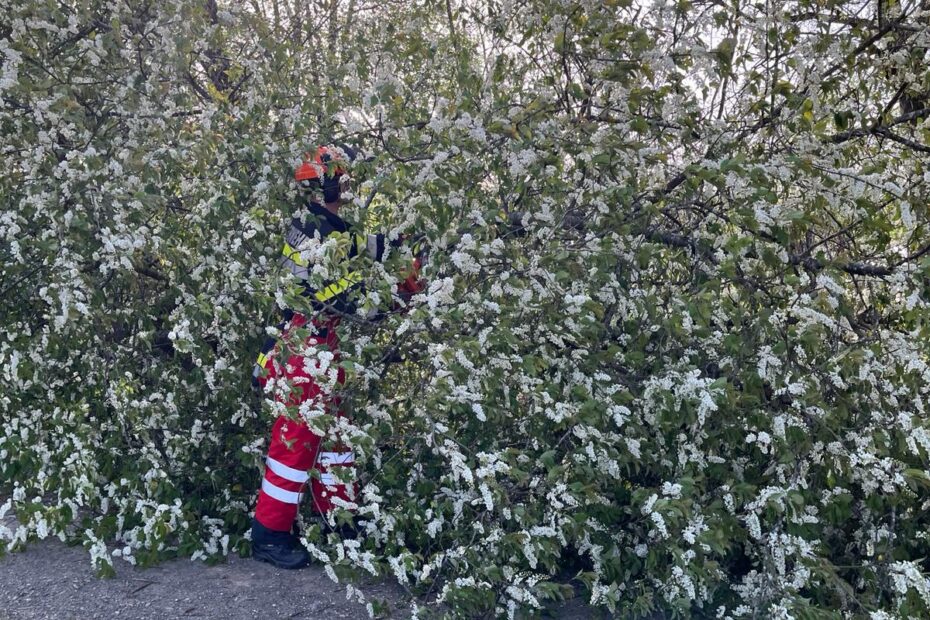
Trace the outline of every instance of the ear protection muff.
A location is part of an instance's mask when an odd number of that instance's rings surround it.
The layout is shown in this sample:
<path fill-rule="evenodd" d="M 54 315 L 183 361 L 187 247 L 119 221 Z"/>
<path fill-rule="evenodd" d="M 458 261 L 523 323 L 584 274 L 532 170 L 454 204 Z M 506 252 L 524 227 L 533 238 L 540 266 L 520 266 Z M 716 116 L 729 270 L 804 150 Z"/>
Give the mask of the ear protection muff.
<path fill-rule="evenodd" d="M 322 178 L 322 189 L 325 202 L 335 202 L 339 200 L 341 192 L 340 187 L 340 178 L 343 173 L 337 166 L 336 170 L 331 170 L 331 162 L 333 158 L 329 152 L 325 152 L 319 157 L 326 168 L 326 172 Z"/>

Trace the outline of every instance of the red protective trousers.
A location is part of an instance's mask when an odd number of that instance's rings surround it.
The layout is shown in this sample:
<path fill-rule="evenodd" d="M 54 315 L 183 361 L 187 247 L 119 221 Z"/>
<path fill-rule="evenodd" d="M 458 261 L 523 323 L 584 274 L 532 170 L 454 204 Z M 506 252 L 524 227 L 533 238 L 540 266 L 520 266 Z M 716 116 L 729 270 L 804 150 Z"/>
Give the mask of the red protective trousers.
<path fill-rule="evenodd" d="M 259 493 L 255 517 L 263 526 L 273 530 L 290 531 L 298 512 L 299 505 L 309 484 L 313 511 L 324 515 L 337 507 L 333 500 L 337 498 L 352 503 L 358 490 L 357 483 L 345 483 L 340 480 L 354 480 L 354 454 L 340 443 L 321 451 L 322 437 L 312 431 L 302 419 L 295 419 L 281 415 L 273 425 L 262 487 Z M 259 358 L 259 364 L 264 370 L 258 380 L 263 389 L 267 382 L 284 376 L 292 388 L 286 404 L 296 407 L 311 400 L 311 405 L 322 406 L 326 413 L 343 416 L 339 397 L 325 393 L 304 366 L 308 361 L 304 356 L 291 354 L 284 364 L 278 357 L 283 354 L 278 342 L 267 355 Z M 333 353 L 333 364 L 339 359 L 338 340 L 335 329 L 339 319 L 313 319 L 313 325 L 318 333 L 307 337 L 305 343 Z M 289 330 L 307 326 L 307 319 L 303 315 L 295 314 L 286 326 L 282 340 L 286 341 Z M 343 370 L 338 368 L 337 385 L 343 385 L 345 378 Z M 351 472 L 342 470 L 346 475 L 335 476 L 336 468 L 351 468 Z M 319 472 L 319 478 L 309 475 L 312 468 Z M 281 394 L 276 394 L 276 401 L 285 402 Z M 319 367 L 316 359 L 308 362 Z"/>

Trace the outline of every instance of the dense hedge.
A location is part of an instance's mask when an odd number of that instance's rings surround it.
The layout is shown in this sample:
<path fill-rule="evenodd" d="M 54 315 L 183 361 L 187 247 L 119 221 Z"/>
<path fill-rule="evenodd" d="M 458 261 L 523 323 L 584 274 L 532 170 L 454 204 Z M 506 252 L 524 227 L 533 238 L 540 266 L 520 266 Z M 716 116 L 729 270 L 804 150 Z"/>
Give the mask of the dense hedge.
<path fill-rule="evenodd" d="M 414 595 L 411 610 L 441 607 L 456 615 L 514 615 L 581 590 L 590 602 L 628 618 L 655 608 L 717 618 L 924 617 L 930 613 L 930 470 L 928 285 L 929 12 L 917 2 L 656 3 L 647 9 L 630 2 L 362 1 L 242 3 L 0 0 L 0 317 L 0 514 L 14 513 L 22 526 L 0 529 L 0 546 L 10 550 L 47 535 L 82 542 L 104 573 L 116 558 L 145 565 L 173 555 L 214 560 L 249 547 L 245 538 L 274 407 L 248 387 L 252 362 L 277 307 L 301 303 L 275 263 L 283 226 L 298 206 L 288 179 L 305 148 L 338 139 L 361 145 L 372 158 L 354 169 L 357 195 L 348 215 L 361 226 L 428 239 L 427 290 L 399 313 L 395 284 L 406 250 L 371 265 L 362 312 L 380 306 L 386 320 L 346 317 L 342 334 L 351 422 L 316 416 L 312 422 L 354 445 L 360 464 L 362 537 L 346 541 L 309 522 L 304 541 L 333 578 L 348 584 L 358 571 L 394 577 Z M 313 256 L 321 278 L 338 249 L 329 243 Z"/>

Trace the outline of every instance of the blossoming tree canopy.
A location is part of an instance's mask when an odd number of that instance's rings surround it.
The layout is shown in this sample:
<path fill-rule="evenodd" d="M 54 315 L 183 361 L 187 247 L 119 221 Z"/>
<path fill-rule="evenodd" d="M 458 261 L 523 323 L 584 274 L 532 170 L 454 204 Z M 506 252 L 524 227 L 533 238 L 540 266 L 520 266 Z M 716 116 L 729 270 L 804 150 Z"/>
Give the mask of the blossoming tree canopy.
<path fill-rule="evenodd" d="M 515 615 L 575 593 L 626 618 L 658 609 L 726 618 L 925 617 L 930 611 L 928 360 L 930 69 L 930 7 L 920 0 L 713 2 L 409 1 L 84 1 L 0 0 L 0 317 L 0 515 L 0 545 L 11 550 L 50 535 L 83 542 L 103 573 L 118 559 L 145 565 L 172 556 L 213 559 L 243 551 L 275 399 L 248 388 L 254 357 L 278 309 L 306 303 L 279 267 L 281 234 L 300 206 L 289 180 L 308 147 L 343 140 L 364 149 L 347 218 L 359 228 L 424 242 L 428 290 L 405 303 L 396 291 L 411 248 L 398 244 L 383 261 L 357 260 L 366 282 L 357 313 L 343 320 L 343 352 L 324 371 L 346 370 L 351 419 L 294 411 L 354 448 L 363 486 L 356 509 L 363 533 L 347 542 L 321 524 L 308 524 L 303 541 L 335 581 L 346 582 L 359 571 L 394 578 L 410 590 L 412 611 L 444 604 L 451 615 Z M 336 238 L 307 254 L 315 279 L 333 278 Z"/>

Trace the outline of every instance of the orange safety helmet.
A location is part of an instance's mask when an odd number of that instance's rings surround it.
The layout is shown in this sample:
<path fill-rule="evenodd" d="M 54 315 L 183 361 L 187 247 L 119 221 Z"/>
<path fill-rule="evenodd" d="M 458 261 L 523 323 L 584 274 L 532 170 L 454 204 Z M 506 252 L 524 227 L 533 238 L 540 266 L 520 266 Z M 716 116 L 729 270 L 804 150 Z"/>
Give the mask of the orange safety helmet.
<path fill-rule="evenodd" d="M 355 150 L 342 144 L 335 146 L 319 146 L 314 153 L 306 152 L 302 163 L 295 171 L 295 178 L 302 192 L 322 194 L 324 202 L 334 202 L 339 199 L 341 191 L 339 177 L 347 173 L 350 164 L 355 160 L 356 154 Z"/>

